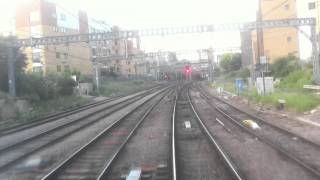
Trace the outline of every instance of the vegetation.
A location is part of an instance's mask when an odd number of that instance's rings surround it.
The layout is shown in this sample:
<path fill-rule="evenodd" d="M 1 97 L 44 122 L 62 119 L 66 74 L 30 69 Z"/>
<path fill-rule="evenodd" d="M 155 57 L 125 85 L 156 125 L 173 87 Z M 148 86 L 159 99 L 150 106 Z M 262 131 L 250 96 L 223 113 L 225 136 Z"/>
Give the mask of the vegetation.
<path fill-rule="evenodd" d="M 16 87 L 18 99 L 27 100 L 29 106 L 23 110 L 17 108 L 16 103 L 17 99 L 9 96 L 6 92 L 8 92 L 8 51 L 6 46 L 4 43 L 0 43 L 0 99 L 2 103 L 6 103 L 6 107 L 0 107 L 0 120 L 7 120 L 1 122 L 0 126 L 6 126 L 29 121 L 36 118 L 67 108 L 80 105 L 88 101 L 87 100 L 73 95 L 74 89 L 76 82 L 70 76 L 74 74 L 80 76 L 80 72 L 67 72 L 64 74 L 49 74 L 45 76 L 40 73 L 25 73 L 26 59 L 25 55 L 21 52 L 19 47 L 13 47 L 15 73 L 16 79 Z M 0 37 L 0 41 L 7 41 L 13 39 L 13 37 Z"/>
<path fill-rule="evenodd" d="M 250 76 L 250 70 L 246 68 L 242 69 L 240 69 L 236 71 L 232 71 L 228 73 L 227 72 L 224 76 L 224 80 L 225 79 L 233 81 L 236 78 L 241 78 L 245 80 Z"/>
<path fill-rule="evenodd" d="M 34 102 L 31 105 L 32 107 L 29 112 L 18 112 L 17 117 L 9 121 L 0 122 L 0 129 L 3 128 L 7 128 L 18 124 L 30 122 L 40 118 L 49 115 L 47 114 L 52 114 L 62 110 L 82 105 L 88 102 L 90 100 L 82 97 L 72 96 L 61 96 L 56 98 L 44 101 L 40 101 Z"/>
<path fill-rule="evenodd" d="M 314 94 L 307 90 L 303 89 L 303 85 L 312 84 L 312 66 L 308 65 L 302 67 L 299 63 L 298 58 L 292 56 L 288 56 L 277 59 L 274 64 L 270 65 L 271 75 L 275 77 L 281 79 L 279 83 L 275 85 L 275 92 L 271 94 L 264 96 L 258 95 L 257 90 L 246 90 L 242 95 L 255 102 L 265 104 L 270 104 L 276 106 L 278 105 L 278 100 L 282 99 L 286 100 L 286 108 L 299 112 L 304 112 L 312 109 L 320 105 L 320 97 Z M 233 81 L 235 77 L 244 78 L 249 77 L 250 73 L 248 69 L 242 69 L 238 70 L 234 70 L 230 71 L 224 74 L 224 83 L 217 83 L 216 85 L 223 87 L 227 91 L 231 92 L 235 92 L 234 82 Z M 225 62 L 230 62 L 230 55 L 225 55 L 226 59 Z M 224 65 L 224 70 L 225 68 L 230 70 L 230 65 Z"/>
<path fill-rule="evenodd" d="M 114 96 L 128 94 L 143 88 L 150 87 L 154 85 L 154 83 L 153 82 L 139 81 L 133 81 L 125 80 L 117 81 L 107 80 L 109 81 L 104 81 L 101 83 L 100 94 L 104 96 Z"/>
<path fill-rule="evenodd" d="M 238 53 L 230 54 L 232 53 L 228 53 L 223 55 L 221 61 L 220 60 L 220 65 L 226 73 L 227 72 L 236 71 L 240 69 L 241 67 L 241 55 L 242 54 Z"/>
<path fill-rule="evenodd" d="M 5 44 L 1 43 L 0 44 L 0 90 L 4 92 L 8 92 L 8 50 Z M 15 74 L 18 80 L 24 73 L 24 69 L 26 65 L 26 61 L 25 63 L 26 58 L 24 54 L 19 50 L 19 47 L 13 47 L 14 60 L 15 70 Z M 13 39 L 13 37 L 0 37 L 0 41 L 8 41 L 11 39 Z"/>
<path fill-rule="evenodd" d="M 298 70 L 302 69 L 301 68 L 299 64 L 299 60 L 297 57 L 293 56 L 285 56 L 287 57 L 282 57 L 275 60 L 275 61 L 271 66 L 271 72 L 274 77 L 285 77 L 289 75 L 289 73 Z"/>
<path fill-rule="evenodd" d="M 303 85 L 310 84 L 312 84 L 312 69 L 308 68 L 303 68 L 305 69 L 300 69 L 293 71 L 283 78 L 280 83 L 277 87 L 283 89 L 290 89 L 301 90 L 303 89 Z"/>
<path fill-rule="evenodd" d="M 76 85 L 76 82 L 72 79 L 70 74 L 64 74 L 60 75 L 56 74 L 50 74 L 46 76 L 36 73 L 28 73 L 30 74 L 25 74 L 19 77 L 18 81 L 17 82 L 17 91 L 19 96 L 28 100 L 32 102 L 36 101 L 54 99 L 52 98 L 57 98 L 59 96 L 69 96 L 73 94 L 73 90 Z"/>
<path fill-rule="evenodd" d="M 254 92 L 250 93 L 248 98 L 251 100 L 265 104 L 271 104 L 275 106 L 277 106 L 278 102 L 279 99 L 283 99 L 287 101 L 285 106 L 289 109 L 296 110 L 294 111 L 300 112 L 304 112 L 320 105 L 320 98 L 312 94 L 304 92 L 292 92 L 282 91 L 276 92 L 272 94 L 264 96 L 258 95 L 256 91 L 252 91 Z"/>

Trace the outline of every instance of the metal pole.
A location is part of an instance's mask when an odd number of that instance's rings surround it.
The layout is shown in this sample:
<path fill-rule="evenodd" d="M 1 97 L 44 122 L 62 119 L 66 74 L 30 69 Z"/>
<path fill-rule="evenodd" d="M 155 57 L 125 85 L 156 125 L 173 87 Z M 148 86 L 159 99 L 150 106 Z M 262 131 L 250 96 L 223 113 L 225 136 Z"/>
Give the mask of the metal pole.
<path fill-rule="evenodd" d="M 14 97 L 16 96 L 16 92 L 15 77 L 15 62 L 13 50 L 14 47 L 10 45 L 13 43 L 10 43 L 7 48 L 8 48 L 8 82 L 9 90 L 9 94 Z"/>
<path fill-rule="evenodd" d="M 311 27 L 311 33 L 312 45 L 313 61 L 313 78 L 316 84 L 320 85 L 320 75 L 319 68 L 320 70 L 319 63 L 319 54 L 317 38 L 316 33 L 316 26 L 314 25 L 312 26 Z"/>
<path fill-rule="evenodd" d="M 264 49 L 263 34 L 263 30 L 262 28 L 258 28 L 258 22 L 259 24 L 262 20 L 261 4 L 261 0 L 259 0 L 259 4 L 257 5 L 259 5 L 257 15 L 257 23 L 256 21 L 257 25 L 256 29 L 257 35 L 257 62 L 256 62 L 259 66 L 259 71 L 261 67 L 260 57 L 263 56 L 264 56 Z"/>
<path fill-rule="evenodd" d="M 209 81 L 212 82 L 213 82 L 213 65 L 214 53 L 212 48 L 209 48 L 207 51 L 208 60 L 209 76 Z"/>
<path fill-rule="evenodd" d="M 95 77 L 97 89 L 97 93 L 100 94 L 100 88 L 99 77 L 98 62 L 95 62 L 94 66 L 95 68 Z"/>

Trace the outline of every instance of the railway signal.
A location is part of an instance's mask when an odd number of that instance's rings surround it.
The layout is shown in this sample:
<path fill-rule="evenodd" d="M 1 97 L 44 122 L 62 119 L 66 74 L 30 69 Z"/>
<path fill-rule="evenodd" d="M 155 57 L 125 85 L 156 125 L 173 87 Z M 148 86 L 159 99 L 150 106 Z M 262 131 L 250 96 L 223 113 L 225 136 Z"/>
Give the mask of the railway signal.
<path fill-rule="evenodd" d="M 192 72 L 192 71 L 191 67 L 188 65 L 184 67 L 184 71 L 186 75 L 190 75 Z"/>

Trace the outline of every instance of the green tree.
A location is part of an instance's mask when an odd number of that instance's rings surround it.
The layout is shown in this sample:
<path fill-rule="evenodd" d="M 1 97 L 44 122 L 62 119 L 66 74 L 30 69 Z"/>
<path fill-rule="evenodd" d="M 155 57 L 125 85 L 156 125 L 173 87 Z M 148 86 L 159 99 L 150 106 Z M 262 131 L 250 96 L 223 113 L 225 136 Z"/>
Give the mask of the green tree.
<path fill-rule="evenodd" d="M 0 90 L 7 92 L 8 92 L 8 54 L 7 45 L 6 43 L 11 40 L 14 40 L 14 37 L 0 37 Z M 24 54 L 20 51 L 20 47 L 13 47 L 14 61 L 15 68 L 16 82 L 18 85 L 19 81 L 19 80 L 24 73 L 24 69 L 26 65 L 26 58 Z M 19 91 L 19 89 L 16 90 Z"/>
<path fill-rule="evenodd" d="M 220 65 L 226 72 L 235 71 L 239 70 L 241 67 L 241 55 L 240 53 L 236 53 L 232 54 L 233 53 L 227 53 L 222 56 L 222 60 L 220 61 Z"/>
<path fill-rule="evenodd" d="M 287 57 L 282 57 L 275 60 L 275 61 L 271 66 L 271 72 L 274 77 L 284 77 L 289 75 L 290 73 L 291 72 L 301 69 L 300 65 L 299 64 L 299 60 L 297 57 L 293 56 L 285 56 Z"/>

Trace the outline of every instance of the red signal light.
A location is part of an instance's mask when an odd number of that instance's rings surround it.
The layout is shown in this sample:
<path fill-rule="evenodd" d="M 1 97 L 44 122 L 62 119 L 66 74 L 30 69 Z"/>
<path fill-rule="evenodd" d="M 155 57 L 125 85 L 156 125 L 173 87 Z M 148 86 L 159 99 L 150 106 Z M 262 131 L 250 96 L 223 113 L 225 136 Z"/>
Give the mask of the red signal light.
<path fill-rule="evenodd" d="M 192 71 L 190 66 L 185 66 L 184 70 L 186 74 L 191 74 Z"/>

